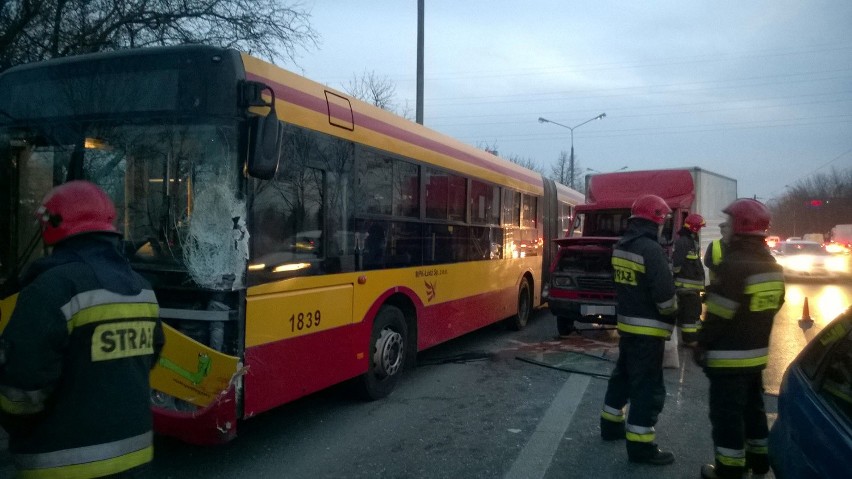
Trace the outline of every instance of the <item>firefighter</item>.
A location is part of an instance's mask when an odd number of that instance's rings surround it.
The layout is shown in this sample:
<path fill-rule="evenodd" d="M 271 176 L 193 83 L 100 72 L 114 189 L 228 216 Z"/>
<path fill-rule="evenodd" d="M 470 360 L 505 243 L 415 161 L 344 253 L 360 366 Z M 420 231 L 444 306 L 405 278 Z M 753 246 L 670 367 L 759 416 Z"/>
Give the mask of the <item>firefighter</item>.
<path fill-rule="evenodd" d="M 118 249 L 120 239 L 115 226 L 116 211 L 109 197 L 97 186 L 87 181 L 72 181 L 56 187 L 46 195 L 37 213 L 44 245 L 52 248 L 51 254 L 33 262 L 21 278 L 21 288 L 14 311 L 0 338 L 0 420 L 9 434 L 9 449 L 19 474 L 28 478 L 61 477 L 89 478 L 107 476 L 136 477 L 144 472 L 153 456 L 149 373 L 164 343 L 156 297 L 149 284 L 133 270 Z"/>
<path fill-rule="evenodd" d="M 782 269 L 771 255 L 764 241 L 770 222 L 770 212 L 766 206 L 754 199 L 738 199 L 724 209 L 733 235 L 718 272 L 717 282 L 707 286 L 706 317 L 699 332 L 698 347 L 694 350 L 696 362 L 703 367 L 710 384 L 709 405 L 716 464 L 702 466 L 702 478 L 738 478 L 749 469 L 755 474 L 765 474 L 769 468 L 767 444 L 768 432 L 767 419 L 763 399 L 762 371 L 767 365 L 769 340 L 774 317 L 784 302 L 785 289 Z"/>
<path fill-rule="evenodd" d="M 662 226 L 671 210 L 661 197 L 646 194 L 633 203 L 627 231 L 615 246 L 612 257 L 617 303 L 617 328 L 620 334 L 618 359 L 609 381 L 601 417 L 601 435 L 604 440 L 626 439 L 628 459 L 633 462 L 661 465 L 671 464 L 674 460 L 674 454 L 660 450 L 655 442 L 655 424 L 664 404 L 663 358 L 665 341 L 669 339 L 673 330 L 678 303 L 673 279 L 666 255 L 658 240 Z M 626 421 L 624 410 L 629 401 L 630 406 Z"/>
<path fill-rule="evenodd" d="M 686 345 L 694 345 L 697 337 L 702 309 L 701 298 L 705 284 L 704 266 L 702 264 L 700 256 L 700 245 L 698 235 L 701 229 L 706 224 L 704 219 L 701 215 L 693 213 L 686 217 L 674 246 L 672 258 L 674 281 L 678 296 L 678 321 L 681 331 L 681 340 Z"/>
<path fill-rule="evenodd" d="M 713 241 L 709 244 L 704 257 L 704 265 L 708 267 L 710 283 L 715 282 L 715 278 L 718 267 L 722 260 L 731 236 L 731 227 L 727 222 L 723 222 L 719 225 L 721 237 Z"/>

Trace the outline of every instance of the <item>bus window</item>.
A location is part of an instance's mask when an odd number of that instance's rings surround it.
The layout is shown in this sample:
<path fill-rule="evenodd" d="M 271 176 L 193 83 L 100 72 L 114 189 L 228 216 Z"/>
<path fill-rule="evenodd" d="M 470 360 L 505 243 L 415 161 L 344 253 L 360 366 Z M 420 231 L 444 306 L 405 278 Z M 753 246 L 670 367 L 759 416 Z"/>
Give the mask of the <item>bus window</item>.
<path fill-rule="evenodd" d="M 523 221 L 522 226 L 528 228 L 537 228 L 538 222 L 538 204 L 537 197 L 527 195 L 523 195 L 522 215 Z"/>
<path fill-rule="evenodd" d="M 365 226 L 366 231 L 364 238 L 363 265 L 364 269 L 375 269 L 384 267 L 387 253 L 388 239 L 387 224 L 384 222 L 368 222 Z"/>
<path fill-rule="evenodd" d="M 469 260 L 497 259 L 502 259 L 503 246 L 502 229 L 495 227 L 471 227 L 470 245 L 469 252 L 470 253 Z"/>
<path fill-rule="evenodd" d="M 470 222 L 474 224 L 482 224 L 499 225 L 499 209 L 500 191 L 498 187 L 475 180 L 471 180 L 470 208 L 471 212 L 471 218 Z"/>
<path fill-rule="evenodd" d="M 420 214 L 419 207 L 419 166 L 403 161 L 398 160 L 394 162 L 393 205 L 393 215 L 398 217 L 419 218 Z"/>
<path fill-rule="evenodd" d="M 469 257 L 468 248 L 468 227 L 466 226 L 439 224 L 428 224 L 423 226 L 424 232 L 424 259 L 426 264 L 431 264 L 450 263 L 463 261 L 467 261 Z"/>
<path fill-rule="evenodd" d="M 391 224 L 391 230 L 389 242 L 389 250 L 388 265 L 394 267 L 419 266 L 423 264 L 423 252 L 421 224 L 412 222 L 395 222 Z"/>
<path fill-rule="evenodd" d="M 393 159 L 383 156 L 371 150 L 364 149 L 360 151 L 358 176 L 359 190 L 361 197 L 357 203 L 361 212 L 371 214 L 392 215 L 393 181 Z"/>
<path fill-rule="evenodd" d="M 466 199 L 466 180 L 462 177 L 432 168 L 424 168 L 426 195 L 426 217 L 432 219 L 456 221 L 465 221 Z"/>
<path fill-rule="evenodd" d="M 520 226 L 521 198 L 521 193 L 507 189 L 503 189 L 502 222 L 505 225 L 516 226 Z"/>
<path fill-rule="evenodd" d="M 288 167 L 279 170 L 274 180 L 260 182 L 255 190 L 251 219 L 254 226 L 251 238 L 251 262 L 250 269 L 257 271 L 264 270 L 274 273 L 287 273 L 292 276 L 294 270 L 304 274 L 308 272 L 308 267 L 295 268 L 300 264 L 309 264 L 323 257 L 324 230 L 320 222 L 322 210 L 323 172 L 315 168 L 300 167 L 294 160 Z"/>

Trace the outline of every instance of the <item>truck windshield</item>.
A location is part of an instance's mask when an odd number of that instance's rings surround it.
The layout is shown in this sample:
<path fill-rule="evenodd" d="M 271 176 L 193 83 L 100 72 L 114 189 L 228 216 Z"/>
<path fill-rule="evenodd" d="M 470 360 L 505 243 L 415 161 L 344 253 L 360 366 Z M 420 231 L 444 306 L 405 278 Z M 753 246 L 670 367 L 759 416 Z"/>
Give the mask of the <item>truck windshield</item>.
<path fill-rule="evenodd" d="M 4 173 L 1 219 L 11 226 L 4 229 L 0 241 L 0 283 L 19 273 L 25 265 L 43 254 L 33 214 L 44 196 L 52 187 L 72 179 L 86 179 L 101 186 L 114 201 L 117 211 L 116 225 L 122 236 L 124 249 L 134 266 L 144 269 L 188 271 L 197 282 L 209 287 L 230 289 L 242 275 L 238 252 L 221 246 L 231 244 L 245 214 L 245 206 L 239 193 L 236 122 L 219 124 L 115 123 L 101 121 L 86 123 L 45 124 L 21 126 L 10 124 L 0 127 L 0 172 Z M 218 257 L 215 250 L 226 250 L 228 258 Z"/>
<path fill-rule="evenodd" d="M 610 237 L 619 237 L 623 235 L 627 228 L 627 221 L 630 216 L 630 209 L 621 210 L 605 210 L 585 213 L 583 225 L 583 236 Z"/>

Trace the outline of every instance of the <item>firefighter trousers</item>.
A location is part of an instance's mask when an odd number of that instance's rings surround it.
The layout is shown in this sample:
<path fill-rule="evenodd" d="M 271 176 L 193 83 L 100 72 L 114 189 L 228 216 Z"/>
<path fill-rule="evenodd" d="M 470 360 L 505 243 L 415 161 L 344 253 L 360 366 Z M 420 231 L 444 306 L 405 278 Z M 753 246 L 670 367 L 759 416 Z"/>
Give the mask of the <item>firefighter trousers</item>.
<path fill-rule="evenodd" d="M 723 478 L 739 478 L 749 468 L 755 473 L 760 474 L 768 472 L 768 427 L 763 395 L 762 373 L 758 371 L 744 374 L 708 375 L 710 386 L 709 414 L 715 451 L 716 473 Z"/>
<path fill-rule="evenodd" d="M 697 341 L 698 331 L 701 319 L 702 307 L 700 293 L 696 290 L 681 290 L 677 291 L 678 301 L 677 323 L 681 331 L 681 341 L 685 344 L 691 343 Z"/>
<path fill-rule="evenodd" d="M 618 413 L 629 403 L 629 408 L 625 424 L 628 456 L 639 459 L 655 454 L 657 450 L 654 427 L 665 402 L 665 389 L 662 366 L 665 340 L 661 338 L 641 335 L 623 334 L 619 342 L 619 356 L 609 381 L 604 400 L 604 411 L 611 411 L 614 415 L 603 416 L 611 421 L 618 419 Z"/>

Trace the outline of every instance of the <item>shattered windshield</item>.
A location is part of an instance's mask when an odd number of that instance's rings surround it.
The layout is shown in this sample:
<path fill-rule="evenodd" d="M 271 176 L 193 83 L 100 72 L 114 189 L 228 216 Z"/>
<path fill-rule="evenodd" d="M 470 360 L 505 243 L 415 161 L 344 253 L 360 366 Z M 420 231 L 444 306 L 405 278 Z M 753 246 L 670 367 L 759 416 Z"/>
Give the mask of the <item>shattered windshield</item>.
<path fill-rule="evenodd" d="M 238 189 L 237 126 L 230 124 L 112 124 L 100 122 L 88 124 L 53 124 L 36 128 L 8 127 L 0 130 L 0 158 L 12 177 L 17 197 L 9 196 L 16 204 L 9 209 L 18 228 L 14 238 L 4 238 L 12 247 L 4 248 L 3 270 L 5 274 L 42 255 L 37 226 L 33 220 L 33 214 L 43 196 L 54 186 L 71 179 L 85 179 L 100 185 L 115 202 L 117 213 L 116 225 L 122 236 L 125 253 L 134 265 L 142 269 L 187 271 L 200 286 L 229 289 L 240 284 L 247 254 L 247 238 L 243 241 L 245 206 Z"/>

